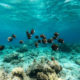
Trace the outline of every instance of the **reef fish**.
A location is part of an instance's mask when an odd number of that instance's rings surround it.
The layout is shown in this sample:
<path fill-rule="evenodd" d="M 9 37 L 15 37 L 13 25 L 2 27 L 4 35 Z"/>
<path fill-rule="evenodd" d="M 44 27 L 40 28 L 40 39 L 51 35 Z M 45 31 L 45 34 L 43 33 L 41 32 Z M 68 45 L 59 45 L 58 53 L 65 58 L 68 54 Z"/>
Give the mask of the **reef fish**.
<path fill-rule="evenodd" d="M 58 38 L 55 36 L 52 38 L 55 40 Z"/>
<path fill-rule="evenodd" d="M 55 31 L 54 36 L 58 37 L 59 35 L 60 34 L 56 32 Z"/>
<path fill-rule="evenodd" d="M 42 43 L 45 44 L 47 43 L 47 39 L 42 39 Z"/>
<path fill-rule="evenodd" d="M 51 46 L 52 50 L 57 51 L 59 48 L 60 47 L 56 44 L 54 44 Z"/>
<path fill-rule="evenodd" d="M 22 40 L 20 40 L 19 43 L 22 44 L 25 42 Z"/>
<path fill-rule="evenodd" d="M 33 34 L 31 34 L 27 31 L 26 30 L 27 38 L 30 39 L 31 39 L 32 35 Z"/>
<path fill-rule="evenodd" d="M 39 45 L 37 41 L 35 44 L 36 49 L 37 48 L 38 48 Z"/>
<path fill-rule="evenodd" d="M 4 45 L 0 45 L 0 51 L 1 51 L 6 47 Z"/>
<path fill-rule="evenodd" d="M 37 39 L 40 37 L 37 35 L 34 37 Z"/>
<path fill-rule="evenodd" d="M 46 36 L 43 34 L 41 34 L 40 37 L 44 39 L 46 39 Z"/>
<path fill-rule="evenodd" d="M 31 34 L 34 34 L 35 32 L 35 30 L 33 28 L 31 31 Z"/>
<path fill-rule="evenodd" d="M 13 36 L 11 37 L 16 38 L 16 35 L 14 34 L 11 35 Z"/>
<path fill-rule="evenodd" d="M 13 37 L 8 37 L 8 42 L 9 42 L 13 41 Z"/>
<path fill-rule="evenodd" d="M 46 41 L 49 43 L 53 43 L 53 38 L 51 38 Z"/>
<path fill-rule="evenodd" d="M 38 40 L 38 43 L 41 43 L 41 40 Z"/>
<path fill-rule="evenodd" d="M 58 39 L 59 44 L 60 43 L 64 43 L 64 40 L 62 39 Z"/>

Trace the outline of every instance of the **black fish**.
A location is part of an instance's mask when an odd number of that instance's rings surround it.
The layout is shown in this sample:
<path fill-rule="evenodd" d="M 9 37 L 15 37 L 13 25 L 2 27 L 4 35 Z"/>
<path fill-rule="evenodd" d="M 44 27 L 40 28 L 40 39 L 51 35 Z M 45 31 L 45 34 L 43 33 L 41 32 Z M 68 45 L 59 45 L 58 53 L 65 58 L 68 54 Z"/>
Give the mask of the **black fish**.
<path fill-rule="evenodd" d="M 38 46 L 38 42 L 37 43 L 36 41 L 35 46 L 37 49 L 39 45 Z"/>
<path fill-rule="evenodd" d="M 31 31 L 31 34 L 34 34 L 35 32 L 35 30 L 33 28 Z"/>
<path fill-rule="evenodd" d="M 38 43 L 41 43 L 41 40 L 38 40 Z"/>
<path fill-rule="evenodd" d="M 11 35 L 13 36 L 11 37 L 16 38 L 16 35 L 14 34 Z"/>
<path fill-rule="evenodd" d="M 42 43 L 45 44 L 47 43 L 47 39 L 42 39 Z"/>
<path fill-rule="evenodd" d="M 54 44 L 51 46 L 52 50 L 57 51 L 59 48 L 60 47 L 56 44 Z"/>
<path fill-rule="evenodd" d="M 53 40 L 56 40 L 58 38 L 55 36 L 54 35 Z"/>
<path fill-rule="evenodd" d="M 25 42 L 22 40 L 20 40 L 19 43 L 22 44 Z"/>
<path fill-rule="evenodd" d="M 29 38 L 27 39 L 29 39 L 33 38 L 32 37 L 31 33 L 30 35 L 29 33 L 27 37 Z"/>
<path fill-rule="evenodd" d="M 46 39 L 46 36 L 43 34 L 41 34 L 40 37 L 44 39 Z"/>
<path fill-rule="evenodd" d="M 6 47 L 4 45 L 0 45 L 0 51 L 1 51 Z"/>
<path fill-rule="evenodd" d="M 64 43 L 64 40 L 62 39 L 58 39 L 59 44 L 60 43 Z"/>
<path fill-rule="evenodd" d="M 37 39 L 40 37 L 37 35 L 34 37 Z"/>
<path fill-rule="evenodd" d="M 48 39 L 47 42 L 49 43 L 53 43 L 53 39 L 51 38 L 52 39 Z"/>
<path fill-rule="evenodd" d="M 59 35 L 60 34 L 56 32 L 55 31 L 54 36 L 58 37 Z"/>

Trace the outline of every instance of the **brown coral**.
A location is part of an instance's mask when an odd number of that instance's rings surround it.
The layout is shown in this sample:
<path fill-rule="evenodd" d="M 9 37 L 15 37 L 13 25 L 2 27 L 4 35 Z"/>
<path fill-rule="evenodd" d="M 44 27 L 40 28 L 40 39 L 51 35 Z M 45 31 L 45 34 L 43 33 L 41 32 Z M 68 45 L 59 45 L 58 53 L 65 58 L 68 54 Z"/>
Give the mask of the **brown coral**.
<path fill-rule="evenodd" d="M 61 70 L 61 68 L 59 67 L 61 67 L 58 62 L 54 59 L 51 59 L 54 61 L 49 61 L 47 64 L 47 62 L 43 60 L 44 61 L 34 61 L 32 65 L 30 66 L 29 67 L 26 71 L 26 73 L 23 68 L 19 67 L 13 69 L 11 73 L 7 74 L 4 70 L 0 70 L 0 79 L 3 80 L 61 80 L 58 76 L 57 72 L 58 74 Z"/>
<path fill-rule="evenodd" d="M 36 80 L 58 80 L 59 79 L 57 75 L 57 72 L 58 74 L 61 70 L 61 67 L 58 63 L 58 62 L 54 60 L 55 61 L 49 61 L 49 63 L 44 62 L 46 61 L 41 62 L 43 61 L 37 62 L 36 61 L 34 65 L 34 63 L 28 68 L 30 69 L 27 69 L 26 73 L 32 80 L 32 78 Z"/>
<path fill-rule="evenodd" d="M 15 76 L 17 76 L 21 78 L 22 80 L 24 76 L 24 72 L 23 68 L 19 67 L 18 68 L 14 68 L 12 71 L 12 75 Z"/>
<path fill-rule="evenodd" d="M 37 75 L 37 80 L 48 80 L 48 76 L 42 72 L 38 72 Z"/>

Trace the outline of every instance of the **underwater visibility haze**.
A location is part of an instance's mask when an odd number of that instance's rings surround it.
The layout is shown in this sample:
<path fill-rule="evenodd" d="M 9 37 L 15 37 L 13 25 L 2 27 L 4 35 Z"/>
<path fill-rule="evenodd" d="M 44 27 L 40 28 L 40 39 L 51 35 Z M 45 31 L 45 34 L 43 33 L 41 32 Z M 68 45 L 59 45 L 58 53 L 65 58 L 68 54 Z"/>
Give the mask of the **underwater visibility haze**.
<path fill-rule="evenodd" d="M 80 80 L 80 0 L 0 0 L 0 80 L 46 80 Z M 4 73 L 4 77 L 3 75 Z"/>
<path fill-rule="evenodd" d="M 0 38 L 5 39 L 6 39 L 6 38 L 10 32 L 11 35 L 11 33 L 15 33 L 19 36 L 22 37 L 19 35 L 24 35 L 24 31 L 26 31 L 28 29 L 32 29 L 32 28 L 36 29 L 36 32 L 37 34 L 46 33 L 44 34 L 49 33 L 47 34 L 48 36 L 52 35 L 50 33 L 57 32 L 61 33 L 65 40 L 69 42 L 80 42 L 80 36 L 79 38 L 80 30 L 79 32 L 80 28 L 79 26 L 80 18 L 80 1 L 78 0 L 59 0 L 61 1 L 57 0 L 13 0 L 15 1 L 9 0 L 0 0 L 0 25 L 1 25 L 0 29 L 0 33 L 3 34 L 5 31 L 5 37 L 4 35 L 0 36 Z M 0 40 L 4 43 L 7 41 L 4 40 Z M 24 38 L 23 36 L 22 38 Z"/>

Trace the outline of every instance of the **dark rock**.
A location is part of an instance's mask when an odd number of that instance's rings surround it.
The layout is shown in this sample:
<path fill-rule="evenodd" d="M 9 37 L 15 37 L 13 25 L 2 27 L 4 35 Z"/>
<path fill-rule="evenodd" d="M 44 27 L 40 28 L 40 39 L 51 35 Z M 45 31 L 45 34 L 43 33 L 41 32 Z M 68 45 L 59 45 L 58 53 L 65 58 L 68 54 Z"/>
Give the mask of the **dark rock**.
<path fill-rule="evenodd" d="M 15 54 L 10 54 L 6 56 L 5 55 L 4 62 L 12 62 L 10 61 L 15 60 L 19 58 L 18 56 L 20 56 L 18 54 L 14 53 Z"/>
<path fill-rule="evenodd" d="M 37 63 L 37 61 L 33 61 L 35 62 L 30 66 L 29 67 L 26 71 L 26 75 L 27 75 L 33 80 L 59 80 L 57 75 L 59 75 L 55 73 L 59 73 L 62 69 L 59 64 L 55 61 L 56 62 L 50 61 L 49 60 L 50 65 L 44 61 L 42 64 L 41 61 Z M 56 67 L 54 68 L 50 67 L 52 66 Z"/>
<path fill-rule="evenodd" d="M 6 56 L 5 57 L 3 61 L 8 63 L 15 64 L 20 64 L 18 63 L 23 62 L 22 58 L 18 55 L 20 54 L 15 53 L 14 54 L 10 54 Z"/>

